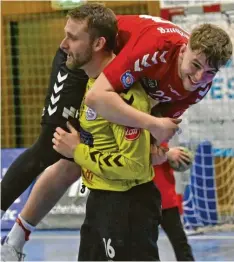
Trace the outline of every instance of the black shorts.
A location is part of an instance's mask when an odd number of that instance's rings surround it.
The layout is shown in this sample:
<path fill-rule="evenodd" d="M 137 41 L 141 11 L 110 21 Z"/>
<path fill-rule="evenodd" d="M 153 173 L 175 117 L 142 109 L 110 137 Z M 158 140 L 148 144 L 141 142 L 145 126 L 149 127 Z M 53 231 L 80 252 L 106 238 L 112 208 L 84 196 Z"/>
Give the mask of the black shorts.
<path fill-rule="evenodd" d="M 111 260 L 116 261 L 120 260 L 131 261 L 154 261 L 159 259 L 157 244 L 158 234 L 158 226 L 161 220 L 161 200 L 160 193 L 152 181 L 135 187 L 126 192 L 119 192 L 96 190 L 91 190 L 88 199 L 86 207 L 86 217 L 81 229 L 80 235 L 81 235 L 80 245 L 78 261 L 104 261 Z"/>
<path fill-rule="evenodd" d="M 42 114 L 41 124 L 50 124 L 62 127 L 63 128 L 65 127 L 68 120 L 73 124 L 77 122 L 71 120 L 73 119 L 78 119 L 78 112 L 84 95 L 88 77 L 83 70 L 79 70 L 73 71 L 69 70 L 66 66 L 66 53 L 59 48 L 55 56 L 53 61 L 51 75 L 48 89 L 46 97 Z"/>

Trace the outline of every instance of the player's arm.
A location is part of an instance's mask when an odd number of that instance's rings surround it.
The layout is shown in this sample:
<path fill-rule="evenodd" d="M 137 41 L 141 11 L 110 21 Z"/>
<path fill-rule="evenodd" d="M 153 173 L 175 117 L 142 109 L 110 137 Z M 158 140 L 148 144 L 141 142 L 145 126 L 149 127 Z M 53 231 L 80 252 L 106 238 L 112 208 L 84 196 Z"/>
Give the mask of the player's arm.
<path fill-rule="evenodd" d="M 75 148 L 74 155 L 74 159 L 76 163 L 88 169 L 97 175 L 106 179 L 131 179 L 141 179 L 145 177 L 145 173 L 150 167 L 150 136 L 149 132 L 140 129 L 128 128 L 122 126 L 111 124 L 112 126 L 113 133 L 117 142 L 119 149 L 117 152 L 107 153 L 88 146 L 84 144 L 80 144 Z"/>
<path fill-rule="evenodd" d="M 150 46 L 146 47 L 145 42 L 147 42 L 143 37 L 133 44 L 130 40 L 114 60 L 107 66 L 102 74 L 98 77 L 93 86 L 88 92 L 85 99 L 85 103 L 106 119 L 111 122 L 123 125 L 146 129 L 150 131 L 155 138 L 160 142 L 171 137 L 174 133 L 178 122 L 167 119 L 159 119 L 133 108 L 125 103 L 116 92 L 120 92 L 127 88 L 130 88 L 131 85 L 143 76 L 145 76 L 150 68 L 154 67 L 156 72 L 161 73 L 167 66 L 167 60 L 173 52 L 170 47 L 164 46 L 164 41 L 158 40 L 156 44 L 150 45 L 151 40 L 148 41 Z M 156 33 L 156 37 L 160 37 Z"/>
<path fill-rule="evenodd" d="M 107 78 L 102 72 L 95 82 L 92 88 L 87 94 L 85 101 L 86 105 L 98 112 L 104 118 L 111 122 L 123 125 L 128 125 L 139 128 L 139 127 L 150 130 L 151 126 L 155 125 L 157 119 L 138 110 L 131 107 L 122 101 L 122 100 L 112 85 Z M 113 72 L 114 75 L 114 69 Z"/>
<path fill-rule="evenodd" d="M 61 154 L 69 158 L 74 158 L 75 162 L 81 166 L 90 170 L 97 175 L 112 179 L 141 179 L 145 172 L 151 168 L 150 147 L 150 133 L 146 130 L 132 128 L 128 128 L 114 124 L 110 124 L 112 128 L 118 148 L 116 152 L 107 153 L 97 149 L 81 143 L 79 133 L 68 123 L 69 133 L 59 127 L 57 128 L 52 141 L 54 145 L 53 148 Z"/>

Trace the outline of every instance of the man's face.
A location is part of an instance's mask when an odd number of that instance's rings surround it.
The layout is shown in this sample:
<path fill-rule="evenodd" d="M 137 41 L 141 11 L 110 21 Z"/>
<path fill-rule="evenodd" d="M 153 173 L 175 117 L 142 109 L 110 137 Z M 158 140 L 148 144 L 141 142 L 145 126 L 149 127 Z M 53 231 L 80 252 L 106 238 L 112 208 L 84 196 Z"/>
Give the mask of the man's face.
<path fill-rule="evenodd" d="M 65 33 L 65 37 L 62 41 L 60 45 L 60 48 L 64 50 L 68 55 L 67 57 L 66 66 L 70 69 L 74 69 L 83 68 L 86 64 L 92 60 L 93 54 L 93 47 L 92 43 L 90 39 L 90 36 L 87 30 L 87 23 L 84 19 L 84 21 L 80 21 L 73 19 L 69 18 L 64 29 Z"/>
<path fill-rule="evenodd" d="M 210 66 L 207 62 L 207 60 L 205 54 L 201 53 L 198 51 L 192 51 L 189 46 L 183 46 L 180 51 L 178 64 L 179 62 L 179 75 L 181 78 L 183 82 L 184 88 L 188 91 L 193 91 L 197 89 L 199 87 L 205 85 L 213 80 L 217 72 L 216 68 Z"/>

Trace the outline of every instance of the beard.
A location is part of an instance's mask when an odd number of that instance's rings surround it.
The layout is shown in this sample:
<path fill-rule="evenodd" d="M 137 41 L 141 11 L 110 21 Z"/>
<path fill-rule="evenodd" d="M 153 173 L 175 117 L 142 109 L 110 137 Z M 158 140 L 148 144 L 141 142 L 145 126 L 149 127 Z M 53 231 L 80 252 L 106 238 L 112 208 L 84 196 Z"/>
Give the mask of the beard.
<path fill-rule="evenodd" d="M 72 54 L 67 57 L 66 65 L 68 69 L 73 70 L 82 69 L 83 65 L 84 66 L 92 60 L 93 55 L 92 46 L 91 46 L 86 49 L 86 50 L 81 53 L 74 55 Z"/>

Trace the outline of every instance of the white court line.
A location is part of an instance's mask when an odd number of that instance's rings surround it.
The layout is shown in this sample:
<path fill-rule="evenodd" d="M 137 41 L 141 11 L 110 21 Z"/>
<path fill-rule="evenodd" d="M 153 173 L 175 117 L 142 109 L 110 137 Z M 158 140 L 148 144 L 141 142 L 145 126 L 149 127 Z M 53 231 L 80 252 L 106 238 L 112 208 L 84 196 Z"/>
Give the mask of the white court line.
<path fill-rule="evenodd" d="M 43 235 L 32 235 L 31 234 L 30 239 L 43 239 L 47 240 L 52 239 L 59 239 L 63 240 L 64 239 L 79 240 L 80 238 L 80 236 L 72 236 L 66 235 L 68 236 L 56 235 L 50 235 L 47 234 Z M 232 236 L 188 236 L 189 239 L 209 240 L 234 240 L 234 235 Z M 158 238 L 160 239 L 167 239 L 166 235 L 161 237 Z"/>
<path fill-rule="evenodd" d="M 213 235 L 215 236 L 188 236 L 189 239 L 198 239 L 203 240 L 201 239 L 207 240 L 205 239 L 210 240 L 220 240 L 224 239 L 231 240 L 233 239 L 234 241 L 234 235 L 232 236 L 217 236 Z"/>
<path fill-rule="evenodd" d="M 47 240 L 52 239 L 61 239 L 61 240 L 65 239 L 68 240 L 66 239 L 77 240 L 75 239 L 79 240 L 80 238 L 80 236 L 70 236 L 66 235 L 68 236 L 55 235 L 51 235 L 45 234 L 44 236 L 40 235 L 41 236 L 34 235 L 36 236 L 30 235 L 30 239 L 43 239 Z"/>

